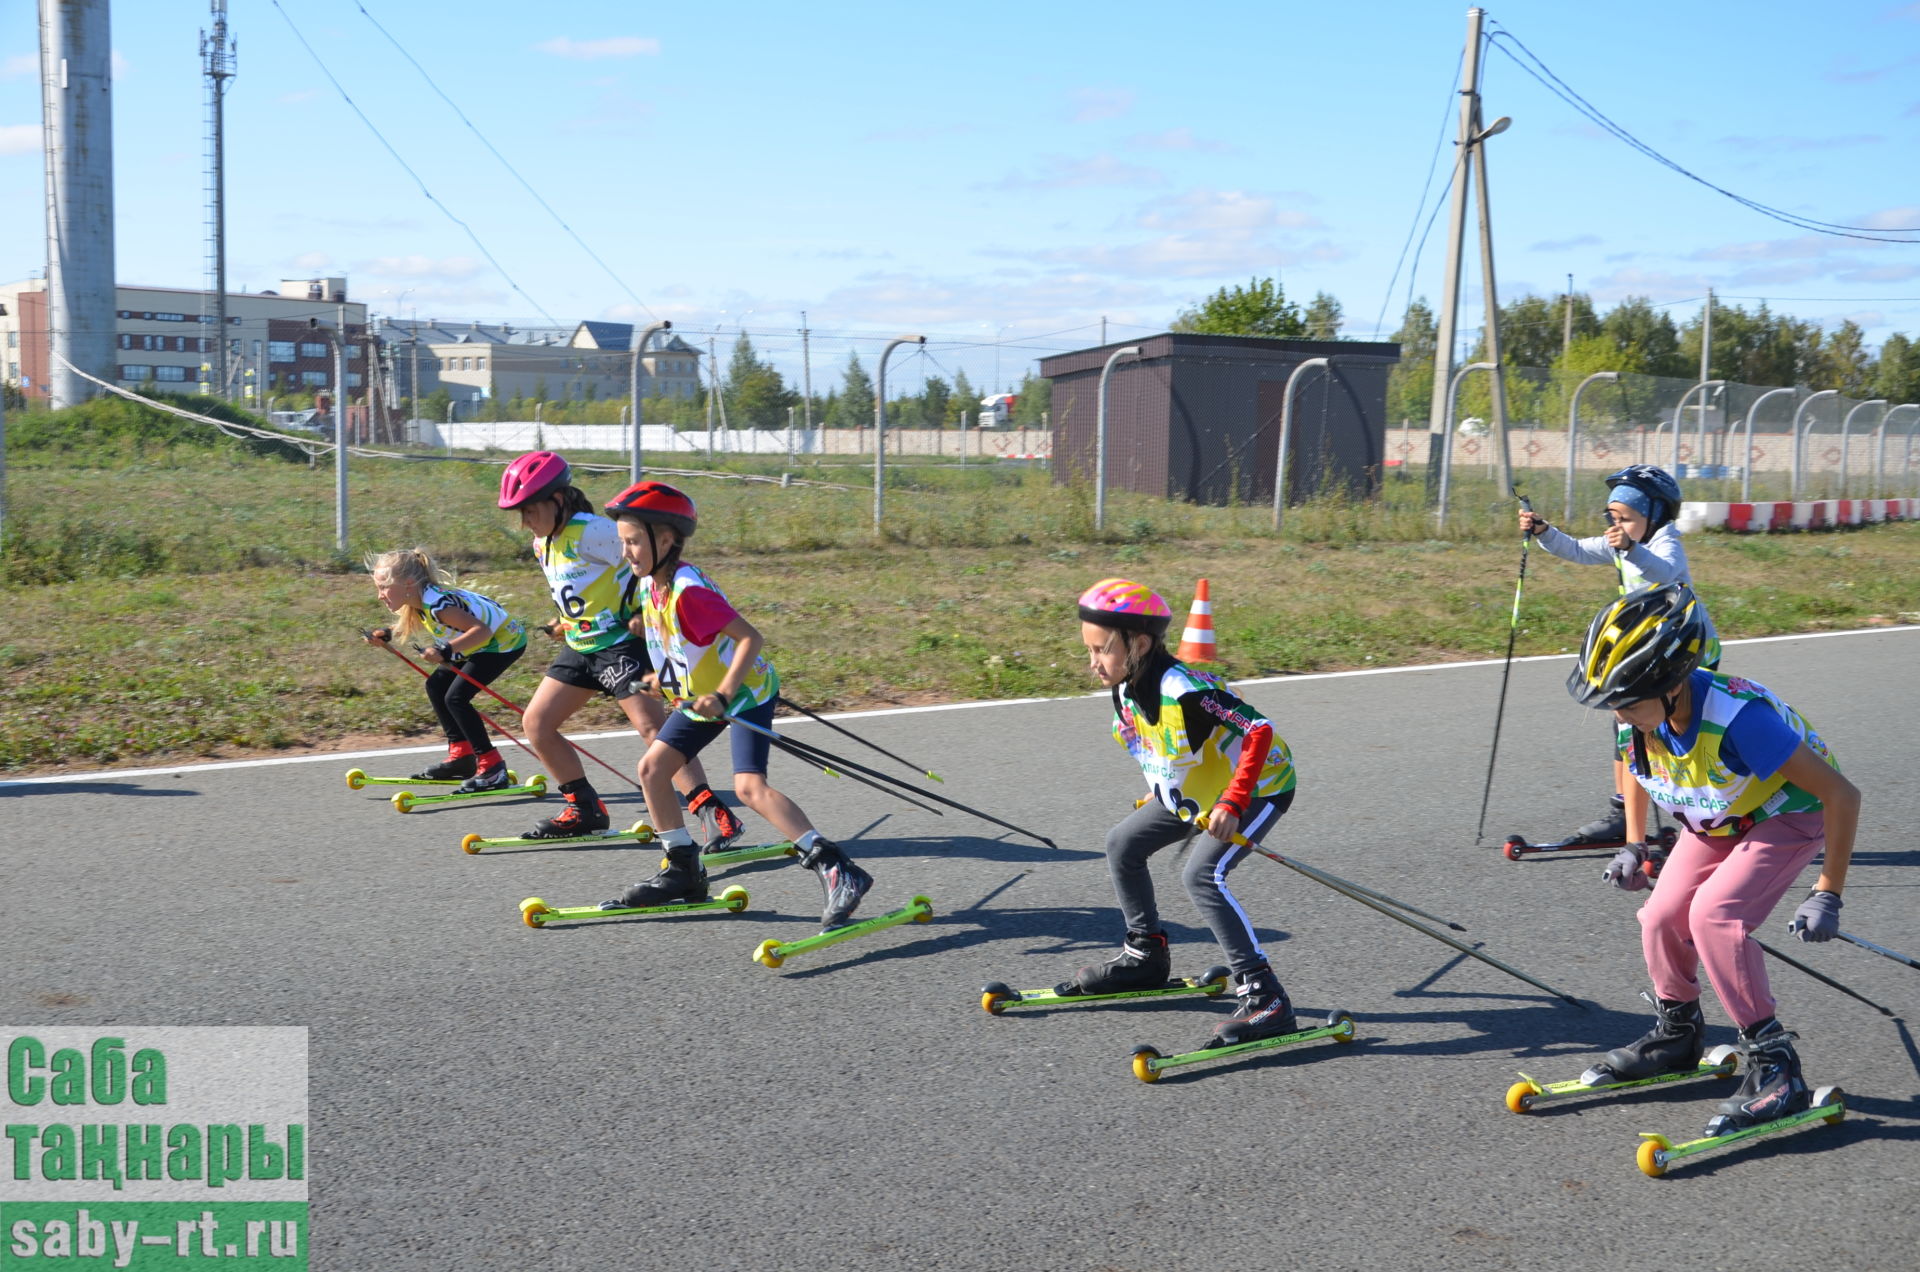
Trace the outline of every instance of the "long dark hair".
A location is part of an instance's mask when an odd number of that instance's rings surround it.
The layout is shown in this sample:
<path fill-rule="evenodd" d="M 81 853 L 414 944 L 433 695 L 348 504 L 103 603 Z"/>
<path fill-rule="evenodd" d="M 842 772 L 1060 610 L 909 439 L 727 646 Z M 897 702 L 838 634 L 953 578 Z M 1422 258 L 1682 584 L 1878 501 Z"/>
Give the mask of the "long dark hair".
<path fill-rule="evenodd" d="M 567 485 L 548 497 L 556 501 L 556 521 L 550 533 L 546 536 L 546 549 L 550 552 L 554 538 L 570 523 L 574 516 L 580 513 L 595 513 L 597 510 L 587 495 L 576 486 Z"/>

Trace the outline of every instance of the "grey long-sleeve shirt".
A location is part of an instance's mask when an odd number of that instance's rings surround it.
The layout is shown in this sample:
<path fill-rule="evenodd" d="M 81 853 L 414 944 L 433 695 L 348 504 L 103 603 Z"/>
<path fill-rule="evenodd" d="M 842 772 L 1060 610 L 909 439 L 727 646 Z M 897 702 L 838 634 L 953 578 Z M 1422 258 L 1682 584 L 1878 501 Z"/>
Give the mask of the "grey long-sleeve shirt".
<path fill-rule="evenodd" d="M 1653 533 L 1646 542 L 1635 544 L 1620 558 L 1621 572 L 1629 591 L 1645 586 L 1678 583 L 1692 587 L 1687 555 L 1680 534 L 1670 522 Z M 1553 555 L 1577 564 L 1613 565 L 1616 555 L 1602 535 L 1576 539 L 1550 525 L 1536 540 L 1542 549 Z M 1717 640 L 1717 631 L 1708 612 L 1707 621 L 1709 635 Z"/>

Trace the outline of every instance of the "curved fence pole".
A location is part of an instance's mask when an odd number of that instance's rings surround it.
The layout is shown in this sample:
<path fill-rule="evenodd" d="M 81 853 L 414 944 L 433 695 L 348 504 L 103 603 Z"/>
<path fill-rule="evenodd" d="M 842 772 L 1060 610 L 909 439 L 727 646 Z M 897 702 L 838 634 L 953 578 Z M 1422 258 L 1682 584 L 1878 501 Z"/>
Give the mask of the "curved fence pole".
<path fill-rule="evenodd" d="M 1742 502 L 1751 502 L 1751 485 L 1754 424 L 1761 405 L 1774 396 L 1797 392 L 1791 388 L 1777 388 L 1764 393 L 1753 402 L 1746 414 L 1745 423 L 1745 453 L 1743 457 L 1741 497 Z"/>
<path fill-rule="evenodd" d="M 1591 374 L 1582 380 L 1573 393 L 1569 413 L 1565 483 L 1565 503 L 1563 519 L 1571 525 L 1574 509 L 1574 489 L 1579 421 L 1578 416 L 1580 397 L 1588 385 L 1602 381 L 1619 381 L 1620 375 L 1619 371 L 1602 371 Z"/>

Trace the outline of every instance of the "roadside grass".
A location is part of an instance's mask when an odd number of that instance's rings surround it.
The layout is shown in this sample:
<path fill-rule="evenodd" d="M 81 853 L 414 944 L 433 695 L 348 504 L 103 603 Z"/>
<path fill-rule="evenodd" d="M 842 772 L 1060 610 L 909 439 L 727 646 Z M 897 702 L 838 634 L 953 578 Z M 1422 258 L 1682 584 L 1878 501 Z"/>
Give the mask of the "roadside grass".
<path fill-rule="evenodd" d="M 1105 531 L 1095 534 L 1089 489 L 1055 486 L 1036 468 L 889 464 L 888 538 L 871 536 L 871 488 L 835 490 L 677 477 L 701 506 L 701 530 L 690 551 L 766 636 L 790 698 L 816 708 L 1091 692 L 1072 603 L 1091 580 L 1120 573 L 1151 583 L 1182 615 L 1198 575 L 1211 579 L 1223 670 L 1238 677 L 1499 656 L 1505 649 L 1519 545 L 1510 502 L 1495 501 L 1491 484 L 1463 477 L 1446 537 L 1435 537 L 1418 471 L 1390 479 L 1380 501 L 1323 500 L 1287 511 L 1285 537 L 1272 536 L 1270 507 L 1206 508 L 1112 492 Z M 436 734 L 416 674 L 354 635 L 383 616 L 358 559 L 365 552 L 418 543 L 522 617 L 543 619 L 550 603 L 523 536 L 493 504 L 497 467 L 363 460 L 350 471 L 350 552 L 333 552 L 332 468 L 216 442 L 186 445 L 166 432 L 11 452 L 0 635 L 0 771 L 158 761 Z M 1695 575 L 1727 638 L 1891 623 L 1920 610 L 1920 525 L 1789 536 L 1698 535 L 1687 540 Z M 1575 566 L 1532 552 L 1516 653 L 1570 652 L 1611 589 L 1612 571 Z M 523 704 L 555 648 L 540 636 L 497 688 Z M 579 717 L 580 728 L 620 728 L 623 716 L 603 702 Z M 625 478 L 612 473 L 584 483 L 595 498 L 611 496 Z"/>

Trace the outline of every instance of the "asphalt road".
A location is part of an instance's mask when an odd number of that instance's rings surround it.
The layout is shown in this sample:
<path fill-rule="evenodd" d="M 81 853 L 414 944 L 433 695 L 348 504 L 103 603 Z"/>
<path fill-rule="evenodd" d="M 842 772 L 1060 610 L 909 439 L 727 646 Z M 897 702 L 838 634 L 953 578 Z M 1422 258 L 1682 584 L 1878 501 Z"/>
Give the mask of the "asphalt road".
<path fill-rule="evenodd" d="M 818 886 L 796 866 L 743 866 L 749 912 L 529 931 L 515 908 L 524 896 L 591 904 L 650 872 L 658 851 L 630 848 L 461 853 L 462 833 L 516 834 L 541 804 L 394 814 L 377 788 L 348 792 L 345 769 L 408 771 L 418 757 L 199 769 L 0 786 L 8 897 L 0 1019 L 15 1025 L 303 1024 L 311 1030 L 315 1266 L 342 1268 L 1060 1269 L 1069 1272 L 1291 1265 L 1441 1269 L 1908 1268 L 1920 1234 L 1920 1055 L 1909 1028 L 1784 967 L 1773 980 L 1813 1081 L 1849 1091 L 1848 1118 L 1685 1162 L 1656 1182 L 1634 1168 L 1637 1131 L 1697 1135 L 1722 1087 L 1706 1082 L 1513 1116 L 1501 1100 L 1516 1071 L 1564 1079 L 1647 1026 L 1634 899 L 1604 887 L 1597 856 L 1503 859 L 1495 846 L 1508 830 L 1544 840 L 1596 815 L 1604 798 L 1606 727 L 1564 696 L 1565 659 L 1516 664 L 1486 846 L 1473 842 L 1500 668 L 1487 666 L 1270 682 L 1246 690 L 1296 749 L 1300 797 L 1270 845 L 1459 921 L 1493 954 L 1591 1003 L 1576 1010 L 1263 860 L 1244 864 L 1234 882 L 1303 1014 L 1350 1009 L 1361 1035 L 1137 1082 L 1128 1065 L 1133 1045 L 1197 1046 L 1226 1007 L 1192 999 L 989 1017 L 977 1005 L 983 981 L 1042 986 L 1105 954 L 1120 934 L 1099 848 L 1141 785 L 1095 698 L 861 717 L 853 727 L 946 776 L 940 791 L 1056 838 L 1056 852 L 956 813 L 937 818 L 777 758 L 773 777 L 879 877 L 864 914 L 930 895 L 938 916 L 764 969 L 748 958 L 761 939 L 805 936 L 817 922 Z M 1920 946 L 1913 747 L 1920 631 L 1732 645 L 1725 665 L 1770 686 L 1812 718 L 1867 796 L 1844 925 L 1907 953 Z M 1904 1016 L 1920 1012 L 1920 974 L 1850 946 L 1804 947 L 1784 936 L 1796 889 L 1763 936 Z M 1157 868 L 1179 972 L 1220 961 L 1168 864 Z M 638 749 L 618 738 L 591 745 L 622 768 Z M 615 819 L 640 817 L 637 791 L 615 801 Z M 1733 1032 L 1709 995 L 1715 1042 Z M 818 724 L 794 731 L 839 750 Z"/>

